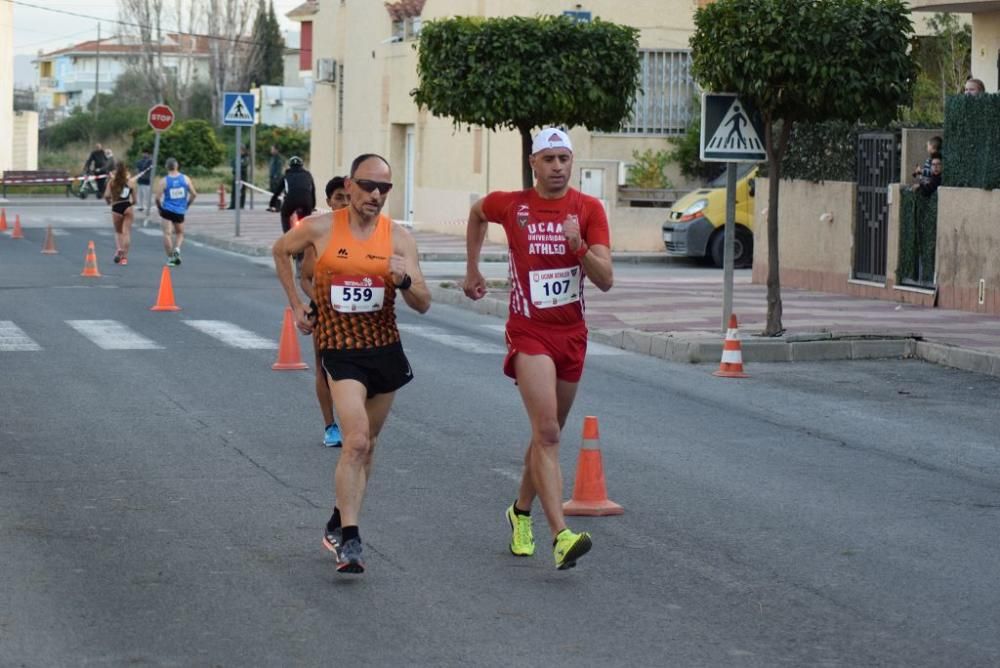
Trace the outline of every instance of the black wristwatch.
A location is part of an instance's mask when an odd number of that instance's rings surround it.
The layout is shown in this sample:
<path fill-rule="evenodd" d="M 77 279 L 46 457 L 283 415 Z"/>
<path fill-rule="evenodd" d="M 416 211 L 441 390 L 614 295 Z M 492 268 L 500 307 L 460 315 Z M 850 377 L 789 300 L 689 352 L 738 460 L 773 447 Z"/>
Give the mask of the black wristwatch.
<path fill-rule="evenodd" d="M 398 284 L 394 286 L 400 290 L 407 290 L 411 287 L 412 283 L 412 278 L 407 274 L 405 274 L 403 280 Z"/>

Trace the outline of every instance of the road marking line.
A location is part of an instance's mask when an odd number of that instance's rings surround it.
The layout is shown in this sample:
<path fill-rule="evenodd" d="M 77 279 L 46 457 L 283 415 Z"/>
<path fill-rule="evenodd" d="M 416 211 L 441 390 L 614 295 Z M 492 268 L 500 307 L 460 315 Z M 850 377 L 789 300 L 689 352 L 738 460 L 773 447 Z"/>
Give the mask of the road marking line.
<path fill-rule="evenodd" d="M 0 323 L 0 351 L 39 351 L 43 349 L 22 330 L 11 321 L 3 320 Z"/>
<path fill-rule="evenodd" d="M 520 472 L 515 472 L 507 469 L 499 468 L 490 468 L 491 471 L 516 482 L 520 482 L 522 477 Z"/>
<path fill-rule="evenodd" d="M 484 342 L 468 336 L 453 334 L 439 328 L 419 325 L 399 324 L 398 328 L 402 331 L 426 338 L 441 344 L 474 354 L 493 354 L 506 355 L 506 348 L 496 344 Z"/>
<path fill-rule="evenodd" d="M 192 327 L 232 347 L 243 349 L 278 349 L 277 342 L 259 336 L 255 333 L 228 322 L 217 320 L 183 320 L 184 324 Z"/>
<path fill-rule="evenodd" d="M 65 322 L 75 329 L 101 348 L 107 350 L 162 349 L 160 345 L 114 320 L 68 320 Z"/>

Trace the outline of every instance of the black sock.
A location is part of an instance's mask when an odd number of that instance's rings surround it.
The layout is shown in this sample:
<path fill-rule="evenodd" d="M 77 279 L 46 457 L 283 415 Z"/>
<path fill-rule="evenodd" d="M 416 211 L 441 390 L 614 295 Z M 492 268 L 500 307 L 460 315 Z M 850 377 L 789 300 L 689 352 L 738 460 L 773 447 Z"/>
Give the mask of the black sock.
<path fill-rule="evenodd" d="M 341 520 L 339 508 L 335 507 L 333 513 L 327 524 L 327 530 L 331 531 L 340 527 L 341 525 Z"/>
<path fill-rule="evenodd" d="M 513 511 L 515 515 L 522 516 L 530 516 L 531 512 L 530 510 L 522 510 L 518 508 L 516 504 L 516 499 L 513 505 Z"/>
<path fill-rule="evenodd" d="M 349 540 L 354 539 L 358 539 L 360 542 L 359 528 L 355 525 L 350 526 L 346 526 L 342 527 L 342 540 L 345 545 Z"/>

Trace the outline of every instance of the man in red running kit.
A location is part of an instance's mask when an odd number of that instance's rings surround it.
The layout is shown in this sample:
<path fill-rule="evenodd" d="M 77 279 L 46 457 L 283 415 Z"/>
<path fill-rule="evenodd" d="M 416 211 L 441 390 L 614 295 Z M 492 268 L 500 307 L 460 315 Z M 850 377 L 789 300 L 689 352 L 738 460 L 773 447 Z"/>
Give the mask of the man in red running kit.
<path fill-rule="evenodd" d="M 587 532 L 575 533 L 566 527 L 562 510 L 563 482 L 558 457 L 561 431 L 571 408 L 583 370 L 588 331 L 584 319 L 583 285 L 585 276 L 602 291 L 610 290 L 613 280 L 608 222 L 601 202 L 570 187 L 573 159 L 571 141 L 563 130 L 545 127 L 534 137 L 530 162 L 536 178 L 535 187 L 523 191 L 490 193 L 471 207 L 467 231 L 467 271 L 464 283 L 465 294 L 476 301 L 486 294 L 486 282 L 478 266 L 489 220 L 502 224 L 508 238 L 511 286 L 506 338 L 508 353 L 504 362 L 504 373 L 515 379 L 531 424 L 532 433 L 517 499 L 505 512 L 512 531 L 510 550 L 515 556 L 529 556 L 535 553 L 530 510 L 536 495 L 540 501 L 553 537 L 553 552 L 557 569 L 569 569 L 591 548 L 591 537 Z"/>

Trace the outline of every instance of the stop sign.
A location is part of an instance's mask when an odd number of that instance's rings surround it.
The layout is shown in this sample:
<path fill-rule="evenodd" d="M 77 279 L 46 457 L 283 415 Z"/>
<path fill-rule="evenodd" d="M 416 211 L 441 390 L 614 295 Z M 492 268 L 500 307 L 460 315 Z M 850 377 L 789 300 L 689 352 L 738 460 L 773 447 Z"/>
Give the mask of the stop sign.
<path fill-rule="evenodd" d="M 161 131 L 167 130 L 174 122 L 174 114 L 168 105 L 158 104 L 149 109 L 148 116 L 148 120 L 149 124 L 154 130 Z"/>

